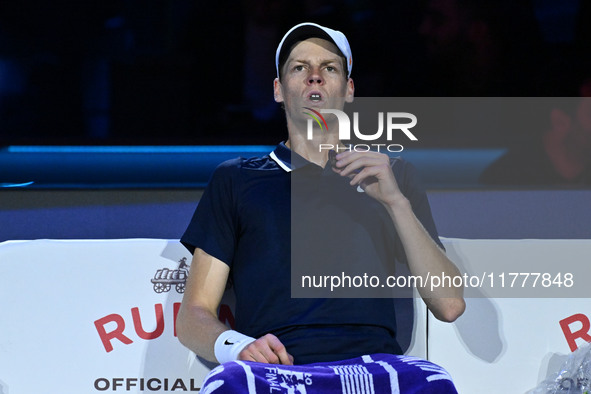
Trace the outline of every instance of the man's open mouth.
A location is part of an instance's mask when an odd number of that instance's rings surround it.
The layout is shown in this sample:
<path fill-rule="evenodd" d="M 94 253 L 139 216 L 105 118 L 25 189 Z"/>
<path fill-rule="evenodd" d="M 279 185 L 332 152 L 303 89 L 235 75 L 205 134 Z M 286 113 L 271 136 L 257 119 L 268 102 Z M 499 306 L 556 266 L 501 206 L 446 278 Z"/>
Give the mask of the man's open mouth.
<path fill-rule="evenodd" d="M 322 100 L 322 96 L 318 93 L 313 93 L 309 95 L 309 99 L 314 102 L 320 102 Z"/>

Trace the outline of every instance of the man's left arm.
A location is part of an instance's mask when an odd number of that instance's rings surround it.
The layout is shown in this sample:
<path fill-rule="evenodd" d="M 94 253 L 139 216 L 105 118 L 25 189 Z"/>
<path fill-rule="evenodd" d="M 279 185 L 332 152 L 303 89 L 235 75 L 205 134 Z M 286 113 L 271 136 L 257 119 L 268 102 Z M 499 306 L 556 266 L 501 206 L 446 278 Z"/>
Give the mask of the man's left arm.
<path fill-rule="evenodd" d="M 458 269 L 431 237 L 414 213 L 410 202 L 401 191 L 396 180 L 387 155 L 376 152 L 344 152 L 337 155 L 336 170 L 341 176 L 349 176 L 351 185 L 361 186 L 368 195 L 381 202 L 388 212 L 400 237 L 404 249 L 411 274 L 425 278 L 429 276 L 447 276 L 452 277 L 461 275 Z M 436 318 L 448 322 L 454 321 L 463 313 L 465 306 L 462 287 L 443 287 L 431 288 L 426 282 L 423 287 L 418 288 L 419 293 Z"/>

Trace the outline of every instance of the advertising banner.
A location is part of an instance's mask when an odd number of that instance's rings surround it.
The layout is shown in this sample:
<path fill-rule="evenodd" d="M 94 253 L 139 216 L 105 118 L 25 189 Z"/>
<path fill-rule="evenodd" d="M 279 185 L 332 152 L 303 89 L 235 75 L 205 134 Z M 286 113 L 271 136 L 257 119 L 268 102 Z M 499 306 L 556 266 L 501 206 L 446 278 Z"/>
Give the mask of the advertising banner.
<path fill-rule="evenodd" d="M 197 392 L 210 366 L 181 345 L 176 337 L 175 319 L 183 294 L 190 254 L 178 241 L 152 240 L 87 241 L 42 241 L 6 242 L 0 245 L 0 308 L 2 315 L 0 326 L 0 394 L 56 393 Z M 234 320 L 229 305 L 229 300 L 220 307 L 220 318 L 229 324 Z"/>
<path fill-rule="evenodd" d="M 591 298 L 571 298 L 573 287 L 585 287 L 588 276 L 578 275 L 568 276 L 572 281 L 564 282 L 564 275 L 570 273 L 569 268 L 588 269 L 591 252 L 591 240 L 467 240 L 450 239 L 443 240 L 449 257 L 468 275 L 485 272 L 495 278 L 495 287 L 491 288 L 490 281 L 480 289 L 472 288 L 473 297 L 466 299 L 466 312 L 453 324 L 442 323 L 430 315 L 428 319 L 428 355 L 430 360 L 444 366 L 450 373 L 460 393 L 526 393 L 536 388 L 543 380 L 555 378 L 572 352 L 591 341 Z M 478 295 L 477 291 L 494 292 L 495 298 Z M 511 298 L 517 291 L 530 297 Z M 540 274 L 538 281 L 534 284 L 536 274 Z M 548 298 L 548 294 L 553 294 L 555 298 Z M 505 276 L 504 287 L 501 280 Z"/>
<path fill-rule="evenodd" d="M 199 392 L 203 379 L 213 365 L 198 358 L 177 341 L 175 323 L 191 259 L 187 250 L 176 240 L 126 239 L 127 240 L 10 241 L 0 244 L 0 308 L 2 315 L 0 326 L 0 394 L 61 393 L 102 393 Z M 591 240 L 482 240 L 442 239 L 449 255 L 466 275 L 492 274 L 496 281 L 504 275 L 506 286 L 533 286 L 532 269 L 540 259 L 539 267 L 549 267 L 548 262 L 555 263 L 552 280 L 539 276 L 536 296 L 519 298 L 503 297 L 503 293 L 495 289 L 496 298 L 484 295 L 467 298 L 467 311 L 453 324 L 442 323 L 427 314 L 423 302 L 416 297 L 412 311 L 397 306 L 397 319 L 400 327 L 399 339 L 407 354 L 429 359 L 449 371 L 461 393 L 525 393 L 556 372 L 570 353 L 591 340 L 591 300 L 587 298 L 572 298 L 569 290 L 564 292 L 566 298 L 544 296 L 544 285 L 555 287 L 552 294 L 566 284 L 555 279 L 558 272 L 565 274 L 565 267 L 583 265 L 591 254 Z M 219 319 L 232 328 L 234 320 L 232 292 L 227 292 L 219 309 Z M 530 269 L 529 276 L 512 274 L 521 272 L 520 267 Z M 575 275 L 570 279 L 576 284 L 585 279 Z M 515 271 L 502 271 L 512 263 Z"/>

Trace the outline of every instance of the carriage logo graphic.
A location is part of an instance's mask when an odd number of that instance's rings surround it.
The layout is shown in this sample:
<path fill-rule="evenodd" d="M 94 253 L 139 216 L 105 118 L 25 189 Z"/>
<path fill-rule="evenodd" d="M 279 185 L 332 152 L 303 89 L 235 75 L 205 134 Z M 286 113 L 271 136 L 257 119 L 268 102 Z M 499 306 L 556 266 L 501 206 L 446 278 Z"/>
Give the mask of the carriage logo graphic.
<path fill-rule="evenodd" d="M 167 292 L 170 291 L 172 285 L 174 285 L 177 293 L 184 293 L 186 281 L 188 276 L 188 265 L 186 264 L 187 258 L 185 257 L 179 260 L 179 265 L 178 269 L 170 269 L 166 268 L 158 269 L 151 281 L 153 285 L 153 290 L 157 293 Z"/>

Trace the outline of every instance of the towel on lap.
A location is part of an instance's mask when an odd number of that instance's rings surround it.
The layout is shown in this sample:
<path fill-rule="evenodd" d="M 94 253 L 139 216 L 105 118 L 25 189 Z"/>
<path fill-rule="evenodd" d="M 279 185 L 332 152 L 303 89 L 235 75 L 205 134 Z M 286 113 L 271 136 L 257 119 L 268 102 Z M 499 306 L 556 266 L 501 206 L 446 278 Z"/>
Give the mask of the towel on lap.
<path fill-rule="evenodd" d="M 429 361 L 414 357 L 385 354 L 374 354 L 342 361 L 290 366 L 243 361 L 228 362 L 213 369 L 206 377 L 201 393 L 227 394 L 244 393 L 253 394 L 257 393 L 316 394 L 390 394 L 431 393 L 444 394 L 457 392 L 450 376 L 443 368 Z"/>

